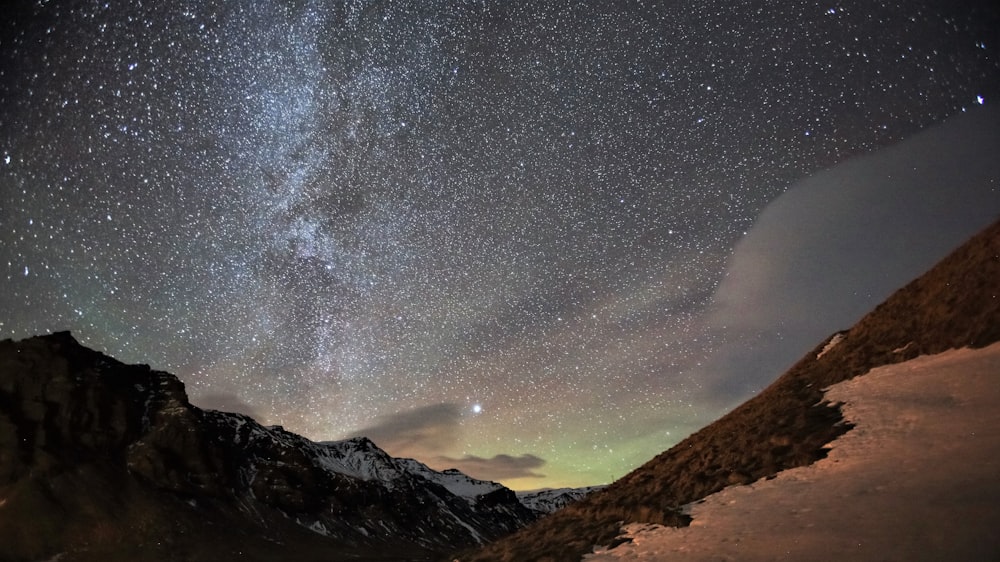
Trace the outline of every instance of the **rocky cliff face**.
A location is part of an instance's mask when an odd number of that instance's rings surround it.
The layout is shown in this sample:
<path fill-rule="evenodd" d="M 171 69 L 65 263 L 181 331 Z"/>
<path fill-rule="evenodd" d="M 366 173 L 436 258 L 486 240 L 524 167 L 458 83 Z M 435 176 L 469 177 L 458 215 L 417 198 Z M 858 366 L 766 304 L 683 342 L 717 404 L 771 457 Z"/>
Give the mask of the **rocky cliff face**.
<path fill-rule="evenodd" d="M 276 427 L 264 427 L 245 415 L 199 409 L 189 403 L 182 384 L 175 376 L 140 365 L 127 365 L 78 344 L 67 332 L 18 341 L 0 341 L 0 541 L 9 546 L 9 559 L 34 559 L 66 552 L 70 560 L 135 549 L 145 558 L 157 559 L 158 547 L 172 559 L 198 559 L 204 551 L 248 555 L 250 559 L 295 558 L 300 544 L 318 558 L 335 559 L 339 556 L 415 559 L 462 545 L 476 544 L 513 531 L 536 517 L 510 491 L 496 483 L 477 481 L 455 471 L 437 472 L 409 459 L 394 459 L 365 438 L 319 444 Z M 191 552 L 178 558 L 177 549 Z"/>

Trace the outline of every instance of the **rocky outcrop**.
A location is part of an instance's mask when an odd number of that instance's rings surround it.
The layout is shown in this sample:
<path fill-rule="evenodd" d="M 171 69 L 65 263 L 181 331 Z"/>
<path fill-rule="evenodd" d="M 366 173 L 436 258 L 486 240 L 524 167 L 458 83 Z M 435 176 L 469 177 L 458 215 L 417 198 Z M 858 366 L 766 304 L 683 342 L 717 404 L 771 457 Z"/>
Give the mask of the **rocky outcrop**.
<path fill-rule="evenodd" d="M 11 559 L 29 559 L 69 552 L 75 555 L 120 547 L 137 548 L 149 559 L 157 558 L 137 545 L 159 534 L 180 545 L 186 541 L 182 534 L 199 535 L 193 527 L 172 533 L 170 521 L 206 521 L 218 526 L 215 541 L 241 543 L 247 534 L 263 536 L 276 545 L 287 542 L 291 526 L 310 533 L 310 551 L 321 552 L 326 544 L 332 552 L 410 558 L 489 540 L 514 530 L 536 517 L 510 491 L 496 483 L 477 481 L 459 473 L 439 473 L 408 459 L 394 459 L 365 438 L 319 444 L 275 426 L 265 427 L 245 415 L 199 409 L 188 402 L 183 385 L 175 376 L 140 365 L 127 365 L 78 344 L 67 331 L 20 341 L 0 341 L 0 541 L 12 546 Z M 146 528 L 114 510 L 118 504 L 142 504 Z M 78 538 L 94 528 L 106 528 L 113 545 Z M 461 479 L 468 489 L 486 492 L 470 496 L 453 493 L 446 485 Z M 278 557 L 296 558 L 295 546 L 287 543 Z M 16 538 L 45 535 L 48 546 Z M 40 512 L 41 517 L 26 518 L 27 511 Z"/>

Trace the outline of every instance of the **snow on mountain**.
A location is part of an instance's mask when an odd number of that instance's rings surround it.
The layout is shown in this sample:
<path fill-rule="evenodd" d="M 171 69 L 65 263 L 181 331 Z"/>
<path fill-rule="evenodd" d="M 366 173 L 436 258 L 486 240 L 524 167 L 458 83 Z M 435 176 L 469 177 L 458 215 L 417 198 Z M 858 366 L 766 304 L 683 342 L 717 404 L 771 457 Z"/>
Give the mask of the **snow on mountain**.
<path fill-rule="evenodd" d="M 410 459 L 395 459 L 366 437 L 360 437 L 337 441 L 313 442 L 303 437 L 285 430 L 280 426 L 261 426 L 248 416 L 226 412 L 217 412 L 217 422 L 230 426 L 235 435 L 234 444 L 239 445 L 267 444 L 286 448 L 297 447 L 306 449 L 320 467 L 330 472 L 367 481 L 379 481 L 391 489 L 394 482 L 408 472 L 412 472 L 404 462 Z M 428 471 L 432 470 L 424 467 Z"/>
<path fill-rule="evenodd" d="M 443 471 L 437 471 L 414 459 L 396 459 L 400 466 L 410 473 L 442 486 L 455 495 L 464 498 L 471 503 L 481 496 L 494 492 L 505 487 L 495 482 L 475 479 L 455 469 L 447 469 Z"/>
<path fill-rule="evenodd" d="M 816 355 L 816 359 L 820 359 L 830 351 L 843 340 L 845 336 L 844 332 L 838 332 L 831 337 L 820 352 Z"/>
<path fill-rule="evenodd" d="M 361 437 L 338 441 L 332 441 L 315 443 L 314 451 L 321 466 L 331 471 L 359 478 L 366 481 L 377 480 L 391 486 L 393 482 L 401 477 L 405 470 L 398 459 L 393 458 L 367 438 Z"/>
<path fill-rule="evenodd" d="M 522 492 L 518 492 L 517 496 L 521 503 L 533 511 L 541 515 L 548 514 L 553 512 L 579 500 L 591 493 L 606 488 L 605 484 L 591 487 L 550 489 Z"/>
<path fill-rule="evenodd" d="M 496 482 L 475 479 L 456 469 L 437 471 L 414 459 L 392 457 L 368 438 L 359 437 L 338 441 L 314 442 L 277 426 L 262 427 L 246 415 L 212 411 L 216 424 L 228 427 L 233 434 L 233 444 L 248 449 L 252 458 L 261 451 L 286 450 L 304 454 L 309 463 L 327 472 L 333 479 L 345 477 L 360 480 L 388 491 L 409 495 L 412 501 L 437 503 L 445 518 L 465 531 L 476 542 L 484 542 L 493 532 L 514 530 L 512 524 L 523 525 L 539 514 L 538 510 L 525 506 L 513 491 Z M 242 481 L 252 485 L 257 478 L 258 464 L 257 460 L 246 464 L 242 470 Z M 302 524 L 312 530 L 326 535 L 328 529 L 320 521 Z M 484 531 L 484 525 L 496 525 L 491 532 Z"/>
<path fill-rule="evenodd" d="M 276 448 L 303 452 L 311 463 L 329 473 L 331 477 L 345 477 L 356 479 L 382 487 L 386 490 L 421 496 L 429 496 L 427 500 L 438 503 L 447 516 L 464 529 L 478 542 L 485 540 L 481 529 L 468 525 L 466 513 L 455 513 L 449 496 L 460 498 L 477 517 L 496 515 L 499 511 L 507 526 L 507 518 L 526 523 L 532 510 L 525 511 L 513 492 L 499 483 L 475 479 L 456 469 L 437 471 L 414 459 L 392 457 L 365 436 L 336 441 L 314 442 L 277 426 L 262 427 L 246 415 L 214 412 L 217 423 L 231 427 L 235 434 L 234 443 L 255 450 Z M 251 463 L 245 471 L 244 480 L 252 483 L 256 476 L 256 463 Z M 306 526 L 315 531 L 323 525 L 311 524 Z"/>

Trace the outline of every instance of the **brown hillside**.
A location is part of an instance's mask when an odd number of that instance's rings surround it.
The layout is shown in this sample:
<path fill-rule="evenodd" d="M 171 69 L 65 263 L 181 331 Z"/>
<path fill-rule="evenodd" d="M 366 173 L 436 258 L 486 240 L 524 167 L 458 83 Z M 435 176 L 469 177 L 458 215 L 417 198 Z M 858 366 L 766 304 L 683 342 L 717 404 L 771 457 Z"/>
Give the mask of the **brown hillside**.
<path fill-rule="evenodd" d="M 842 335 L 843 339 L 821 357 L 817 357 L 829 341 L 824 341 L 762 392 L 717 421 L 694 434 L 603 490 L 480 550 L 457 556 L 462 561 L 549 561 L 578 560 L 594 546 L 612 543 L 624 522 L 646 522 L 680 526 L 688 523 L 678 508 L 734 484 L 746 484 L 790 468 L 807 465 L 825 456 L 825 445 L 851 428 L 844 423 L 838 406 L 824 402 L 823 389 L 832 384 L 861 375 L 875 367 L 964 346 L 981 347 L 1000 340 L 1000 220 L 950 254 L 926 274 L 899 290 Z"/>

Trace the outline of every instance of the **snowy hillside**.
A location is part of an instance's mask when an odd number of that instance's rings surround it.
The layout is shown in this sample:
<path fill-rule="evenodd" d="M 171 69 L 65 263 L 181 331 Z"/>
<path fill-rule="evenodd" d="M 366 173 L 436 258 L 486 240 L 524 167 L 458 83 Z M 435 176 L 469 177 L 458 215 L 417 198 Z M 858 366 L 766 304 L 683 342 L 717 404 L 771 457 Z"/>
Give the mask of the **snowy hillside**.
<path fill-rule="evenodd" d="M 479 480 L 471 477 L 456 469 L 447 469 L 443 471 L 437 471 L 432 469 L 420 462 L 413 459 L 395 459 L 398 463 L 410 473 L 421 477 L 436 484 L 440 485 L 456 496 L 462 497 L 471 502 L 482 496 L 504 488 L 501 484 L 495 482 Z"/>
<path fill-rule="evenodd" d="M 774 479 L 728 488 L 686 508 L 693 518 L 690 527 L 672 528 L 637 524 L 629 525 L 626 544 L 585 557 L 588 562 L 673 559 L 698 560 L 1000 560 L 1000 481 L 1000 408 L 1000 343 L 979 350 L 961 349 L 872 370 L 868 375 L 834 385 L 825 395 L 833 402 L 844 402 L 843 411 L 856 427 L 831 443 L 830 456 L 812 465 L 781 472 Z"/>
<path fill-rule="evenodd" d="M 320 442 L 316 444 L 315 450 L 322 466 L 332 471 L 369 481 L 374 480 L 381 481 L 391 486 L 392 482 L 400 477 L 405 471 L 399 459 L 395 459 L 379 448 L 372 441 L 362 437 L 339 441 Z"/>

